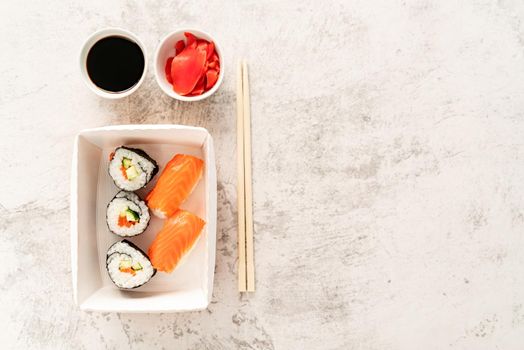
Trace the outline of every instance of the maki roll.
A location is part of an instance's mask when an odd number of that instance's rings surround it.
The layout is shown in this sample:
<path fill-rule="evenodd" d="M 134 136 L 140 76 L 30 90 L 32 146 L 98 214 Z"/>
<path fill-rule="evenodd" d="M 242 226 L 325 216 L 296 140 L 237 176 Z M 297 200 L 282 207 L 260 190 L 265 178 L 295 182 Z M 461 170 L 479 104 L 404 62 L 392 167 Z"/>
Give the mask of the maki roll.
<path fill-rule="evenodd" d="M 128 237 L 135 236 L 144 232 L 148 225 L 150 220 L 150 216 L 148 208 L 144 201 L 141 200 L 137 194 L 120 190 L 110 202 L 107 207 L 106 220 L 109 230 L 115 234 L 124 237 Z"/>
<path fill-rule="evenodd" d="M 158 171 L 158 164 L 147 153 L 140 149 L 126 147 L 124 146 L 119 146 L 110 156 L 109 169 L 109 173 L 118 188 L 128 191 L 135 191 L 145 186 L 153 177 Z"/>
<path fill-rule="evenodd" d="M 139 287 L 145 284 L 154 276 L 156 272 L 146 254 L 135 245 L 127 240 L 123 240 L 113 244 L 108 250 L 106 258 L 106 267 L 110 278 L 117 287 L 123 289 L 131 289 Z"/>

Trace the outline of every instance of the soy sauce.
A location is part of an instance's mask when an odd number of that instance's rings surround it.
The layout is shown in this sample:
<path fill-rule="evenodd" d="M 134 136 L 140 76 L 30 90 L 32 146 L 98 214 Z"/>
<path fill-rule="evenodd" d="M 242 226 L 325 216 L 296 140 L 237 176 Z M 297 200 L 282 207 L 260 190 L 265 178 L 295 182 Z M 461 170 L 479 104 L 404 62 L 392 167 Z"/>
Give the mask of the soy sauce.
<path fill-rule="evenodd" d="M 144 72 L 144 64 L 145 66 L 144 54 L 138 44 L 125 38 L 117 36 L 110 36 L 100 40 L 93 45 L 88 54 L 86 63 L 88 75 L 93 83 L 101 89 L 111 92 L 122 92 L 131 88 L 140 80 Z"/>

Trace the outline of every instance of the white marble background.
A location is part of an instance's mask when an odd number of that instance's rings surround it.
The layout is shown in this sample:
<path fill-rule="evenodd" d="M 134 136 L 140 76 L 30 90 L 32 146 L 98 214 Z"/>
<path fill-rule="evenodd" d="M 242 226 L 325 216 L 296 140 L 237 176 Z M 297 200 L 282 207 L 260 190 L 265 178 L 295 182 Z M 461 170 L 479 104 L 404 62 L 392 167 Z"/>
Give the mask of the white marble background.
<path fill-rule="evenodd" d="M 7 0 L 0 2 L 0 330 L 1 348 L 23 349 L 520 349 L 524 348 L 524 6 L 521 0 L 419 1 L 259 1 L 49 1 Z M 219 213 L 215 287 L 212 303 L 207 311 L 183 314 L 119 315 L 81 312 L 73 305 L 69 245 L 69 183 L 73 136 L 82 128 L 129 123 L 179 123 L 207 127 L 214 136 L 218 160 Z M 217 94 L 207 101 L 191 104 L 174 102 L 157 87 L 150 68 L 144 85 L 132 96 L 120 101 L 101 101 L 84 86 L 78 71 L 78 53 L 82 40 L 95 30 L 111 25 L 125 27 L 141 36 L 151 56 L 161 35 L 182 26 L 202 28 L 218 37 L 225 52 L 226 80 Z M 256 234 L 257 293 L 242 298 L 236 290 L 236 170 L 234 64 L 242 55 L 250 61 L 252 84 L 254 213 Z"/>

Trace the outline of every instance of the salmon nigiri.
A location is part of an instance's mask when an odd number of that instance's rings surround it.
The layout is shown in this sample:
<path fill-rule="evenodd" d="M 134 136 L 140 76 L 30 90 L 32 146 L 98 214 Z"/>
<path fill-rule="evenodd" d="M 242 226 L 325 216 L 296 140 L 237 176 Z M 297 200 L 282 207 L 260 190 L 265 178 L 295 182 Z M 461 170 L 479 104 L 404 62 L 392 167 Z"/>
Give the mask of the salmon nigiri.
<path fill-rule="evenodd" d="M 191 213 L 183 210 L 179 210 L 172 216 L 166 220 L 163 227 L 154 240 L 149 249 L 148 254 L 152 265 L 159 271 L 168 272 L 172 272 L 178 264 L 183 256 L 191 249 L 199 237 L 202 230 L 205 224 L 205 221 Z"/>
<path fill-rule="evenodd" d="M 164 218 L 169 217 L 175 213 L 175 212 L 191 193 L 196 186 L 202 175 L 204 164 L 203 160 L 189 155 L 177 154 L 167 163 L 152 191 L 147 195 L 146 200 L 148 206 L 157 217 Z"/>

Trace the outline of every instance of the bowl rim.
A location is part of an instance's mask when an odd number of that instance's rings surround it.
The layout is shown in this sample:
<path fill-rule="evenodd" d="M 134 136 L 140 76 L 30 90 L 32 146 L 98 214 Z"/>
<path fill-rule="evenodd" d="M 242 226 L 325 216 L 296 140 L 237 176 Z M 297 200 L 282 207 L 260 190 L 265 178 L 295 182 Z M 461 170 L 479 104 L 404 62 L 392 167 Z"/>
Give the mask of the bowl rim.
<path fill-rule="evenodd" d="M 135 92 L 143 83 L 147 74 L 148 64 L 148 54 L 145 46 L 137 35 L 125 29 L 117 27 L 106 27 L 94 32 L 86 38 L 81 47 L 79 57 L 80 70 L 83 80 L 90 90 L 94 92 L 98 96 L 109 99 L 118 99 L 126 97 Z M 144 68 L 140 79 L 135 85 L 128 89 L 121 92 L 109 92 L 100 88 L 93 83 L 89 77 L 86 64 L 89 51 L 95 43 L 103 38 L 114 35 L 123 37 L 136 43 L 142 51 L 144 56 Z"/>
<path fill-rule="evenodd" d="M 188 102 L 202 100 L 214 94 L 218 89 L 222 83 L 224 75 L 224 69 L 223 65 L 224 57 L 220 45 L 212 35 L 202 30 L 195 28 L 179 28 L 164 35 L 156 47 L 153 61 L 155 80 L 162 91 L 167 95 L 178 100 Z M 158 61 L 161 48 L 163 48 L 167 41 L 172 37 L 179 34 L 183 34 L 185 32 L 190 32 L 197 36 L 202 36 L 207 37 L 214 43 L 220 64 L 220 70 L 218 80 L 212 88 L 203 94 L 196 96 L 185 96 L 177 94 L 172 88 L 167 89 L 163 83 L 165 78 L 164 73 L 164 69 L 158 69 Z"/>

